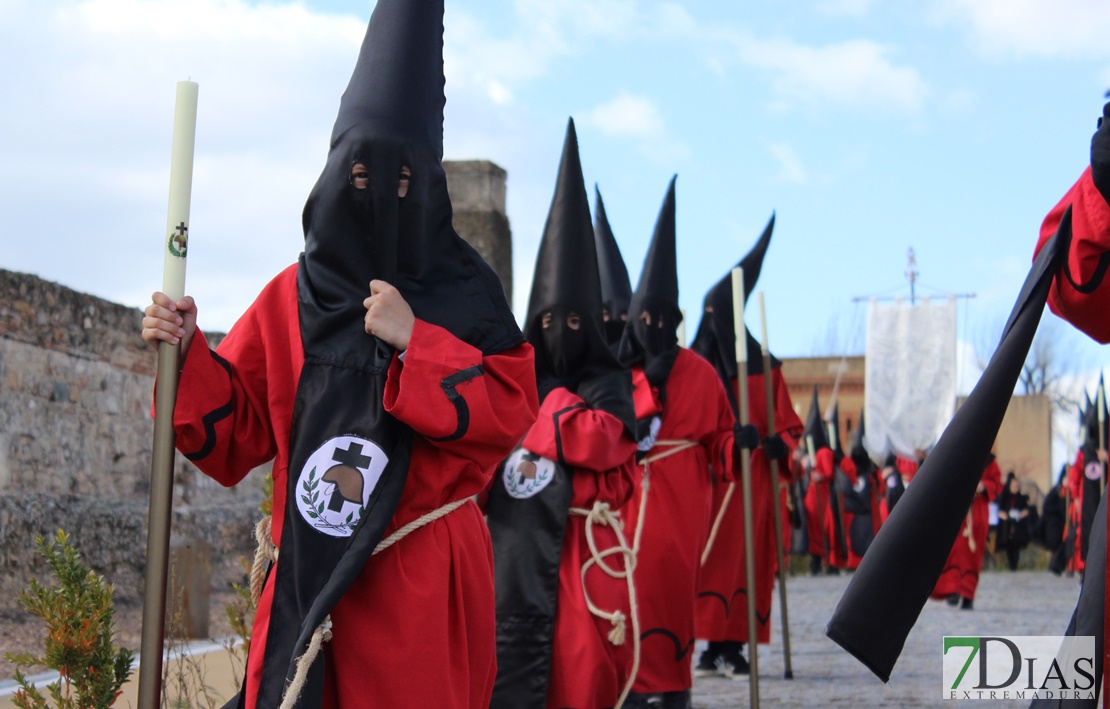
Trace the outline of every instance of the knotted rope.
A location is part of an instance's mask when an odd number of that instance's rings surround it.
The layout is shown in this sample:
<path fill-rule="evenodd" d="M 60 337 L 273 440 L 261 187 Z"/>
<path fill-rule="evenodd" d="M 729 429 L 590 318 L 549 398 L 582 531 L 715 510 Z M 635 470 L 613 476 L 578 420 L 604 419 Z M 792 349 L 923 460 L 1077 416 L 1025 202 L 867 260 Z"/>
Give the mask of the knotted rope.
<path fill-rule="evenodd" d="M 620 708 L 630 692 L 638 672 L 640 660 L 640 630 L 634 578 L 635 556 L 633 551 L 628 545 L 622 530 L 622 523 L 606 502 L 595 501 L 591 509 L 570 507 L 569 514 L 586 517 L 585 535 L 592 557 L 582 565 L 580 575 L 584 600 L 590 613 L 597 617 L 609 620 L 613 627 L 607 636 L 612 645 L 622 645 L 626 639 L 626 615 L 619 610 L 607 612 L 596 606 L 590 597 L 586 584 L 586 576 L 589 568 L 595 565 L 611 577 L 626 580 L 633 635 L 633 661 L 629 676 L 616 705 Z M 599 551 L 594 534 L 594 524 L 610 527 L 617 538 L 617 545 L 603 551 Z M 604 558 L 617 554 L 622 555 L 625 561 L 623 570 L 610 567 Z"/>

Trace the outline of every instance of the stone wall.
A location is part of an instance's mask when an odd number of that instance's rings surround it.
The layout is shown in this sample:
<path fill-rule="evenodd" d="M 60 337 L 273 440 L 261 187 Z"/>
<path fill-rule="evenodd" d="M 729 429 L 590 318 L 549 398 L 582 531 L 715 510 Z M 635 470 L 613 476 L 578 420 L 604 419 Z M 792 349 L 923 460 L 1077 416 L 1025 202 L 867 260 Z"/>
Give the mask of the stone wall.
<path fill-rule="evenodd" d="M 12 610 L 29 577 L 44 577 L 46 570 L 32 548 L 36 536 L 51 537 L 59 527 L 70 533 L 89 564 L 117 587 L 117 597 L 126 602 L 142 599 L 153 424 L 150 413 L 157 354 L 139 338 L 141 312 L 29 275 L 0 269 L 0 613 Z M 213 584 L 222 585 L 242 578 L 241 558 L 253 556 L 252 529 L 258 518 L 263 471 L 256 471 L 235 488 L 223 488 L 178 455 L 175 469 L 173 537 L 206 541 L 213 550 Z M 505 171 L 486 160 L 445 164 L 455 209 L 455 227 L 492 265 L 511 294 L 511 242 L 505 210 Z M 211 345 L 216 347 L 223 336 L 206 332 Z"/>
<path fill-rule="evenodd" d="M 501 279 L 507 298 L 512 301 L 512 254 L 510 225 L 506 215 L 506 171 L 492 162 L 480 160 L 466 161 L 448 161 L 444 163 L 453 210 L 453 224 L 458 234 L 472 245 L 490 265 Z"/>
<path fill-rule="evenodd" d="M 29 576 L 43 576 L 45 569 L 32 548 L 36 536 L 50 537 L 59 527 L 69 532 L 91 566 L 117 586 L 117 596 L 125 602 L 139 600 L 142 591 L 153 427 L 150 410 L 157 355 L 138 337 L 141 312 L 28 275 L 0 270 L 0 610 L 10 609 Z M 175 472 L 173 536 L 210 541 L 221 561 L 213 571 L 218 583 L 225 583 L 240 576 L 238 557 L 252 553 L 250 532 L 262 494 L 257 482 L 224 489 L 178 455 Z"/>

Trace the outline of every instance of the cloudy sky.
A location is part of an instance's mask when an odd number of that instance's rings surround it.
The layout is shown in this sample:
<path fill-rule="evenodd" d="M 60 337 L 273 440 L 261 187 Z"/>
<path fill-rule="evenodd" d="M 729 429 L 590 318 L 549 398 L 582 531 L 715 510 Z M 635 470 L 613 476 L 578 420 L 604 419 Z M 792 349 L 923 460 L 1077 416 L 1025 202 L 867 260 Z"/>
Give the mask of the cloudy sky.
<path fill-rule="evenodd" d="M 859 339 L 866 312 L 855 296 L 907 295 L 906 249 L 916 251 L 919 294 L 976 293 L 960 305 L 960 339 L 970 345 L 1000 327 L 1027 270 L 1040 221 L 1083 169 L 1110 75 L 1110 7 L 1104 0 L 822 0 L 725 2 L 721 0 L 449 0 L 446 20 L 447 158 L 489 158 L 509 170 L 508 209 L 514 236 L 515 310 L 523 313 L 540 230 L 548 207 L 567 116 L 576 118 L 587 185 L 600 184 L 612 224 L 635 282 L 666 184 L 677 172 L 680 288 L 692 335 L 702 295 L 753 242 L 773 210 L 777 215 L 776 235 L 758 287 L 766 293 L 772 347 L 780 356 L 838 353 Z M 159 285 L 175 81 L 192 77 L 200 91 L 187 291 L 197 297 L 204 328 L 227 330 L 267 280 L 301 251 L 300 210 L 326 156 L 328 135 L 373 5 L 372 0 L 0 0 L 0 136 L 0 268 L 31 273 L 114 301 L 140 306 Z M 1076 335 L 1069 346 L 1098 365 L 1105 354 Z"/>

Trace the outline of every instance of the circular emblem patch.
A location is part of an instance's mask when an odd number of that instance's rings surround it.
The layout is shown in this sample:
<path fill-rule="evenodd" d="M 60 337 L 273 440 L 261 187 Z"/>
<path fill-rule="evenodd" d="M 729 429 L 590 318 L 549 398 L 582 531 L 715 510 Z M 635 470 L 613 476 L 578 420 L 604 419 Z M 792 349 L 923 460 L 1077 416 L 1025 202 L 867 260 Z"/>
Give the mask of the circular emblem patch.
<path fill-rule="evenodd" d="M 384 451 L 374 442 L 355 436 L 344 435 L 330 439 L 309 456 L 299 475 L 296 488 L 297 507 L 301 515 L 310 526 L 325 534 L 336 537 L 347 537 L 353 533 L 365 511 L 365 507 L 388 461 Z"/>
<path fill-rule="evenodd" d="M 520 447 L 510 455 L 504 466 L 502 478 L 506 490 L 510 496 L 519 499 L 530 498 L 544 489 L 554 477 L 555 469 L 555 462 Z"/>
<path fill-rule="evenodd" d="M 1102 467 L 1100 463 L 1092 461 L 1092 462 L 1086 464 L 1084 471 L 1086 478 L 1093 481 L 1099 480 L 1102 476 Z"/>

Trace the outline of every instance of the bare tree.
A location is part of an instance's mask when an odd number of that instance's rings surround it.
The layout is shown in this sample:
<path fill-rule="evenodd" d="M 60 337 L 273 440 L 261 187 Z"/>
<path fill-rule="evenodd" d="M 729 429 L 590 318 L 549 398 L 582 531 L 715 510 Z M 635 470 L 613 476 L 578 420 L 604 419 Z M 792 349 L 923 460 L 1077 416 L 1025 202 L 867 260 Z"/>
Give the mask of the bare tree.
<path fill-rule="evenodd" d="M 1018 392 L 1024 395 L 1042 394 L 1048 397 L 1054 408 L 1066 412 L 1077 411 L 1082 399 L 1083 383 L 1078 378 L 1088 365 L 1075 339 L 1077 334 L 1072 329 L 1062 325 L 1061 321 L 1045 313 L 1040 323 L 1018 379 Z M 982 331 L 974 347 L 978 366 L 984 370 L 999 340 L 1003 323 L 995 322 L 991 328 Z"/>
<path fill-rule="evenodd" d="M 865 354 L 867 321 L 865 304 L 854 303 L 849 311 L 841 307 L 827 320 L 824 334 L 815 337 L 811 353 L 814 357 L 857 356 Z"/>

